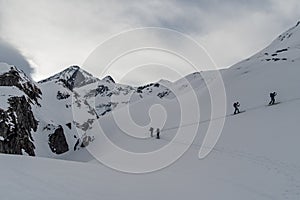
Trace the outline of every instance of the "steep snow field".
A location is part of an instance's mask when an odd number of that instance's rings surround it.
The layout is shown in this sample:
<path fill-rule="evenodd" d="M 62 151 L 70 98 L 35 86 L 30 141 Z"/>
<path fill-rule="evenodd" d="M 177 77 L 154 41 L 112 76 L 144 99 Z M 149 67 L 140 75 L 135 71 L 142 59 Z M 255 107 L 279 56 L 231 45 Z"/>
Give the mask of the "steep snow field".
<path fill-rule="evenodd" d="M 217 145 L 209 156 L 203 160 L 198 160 L 198 153 L 200 146 L 199 137 L 185 155 L 171 166 L 158 172 L 140 175 L 124 174 L 95 163 L 85 163 L 36 158 L 1 155 L 1 178 L 6 181 L 1 182 L 1 195 L 7 199 L 87 199 L 181 199 L 185 198 L 192 199 L 276 199 L 300 199 L 300 159 L 298 155 L 300 135 L 298 130 L 300 106 L 300 101 L 296 100 L 271 107 L 265 107 L 227 118 L 223 133 Z M 155 146 L 168 143 L 167 131 L 162 136 L 162 140 L 151 139 L 146 142 Z M 206 123 L 200 125 L 200 129 L 206 126 Z M 178 141 L 178 145 L 185 145 Z"/>

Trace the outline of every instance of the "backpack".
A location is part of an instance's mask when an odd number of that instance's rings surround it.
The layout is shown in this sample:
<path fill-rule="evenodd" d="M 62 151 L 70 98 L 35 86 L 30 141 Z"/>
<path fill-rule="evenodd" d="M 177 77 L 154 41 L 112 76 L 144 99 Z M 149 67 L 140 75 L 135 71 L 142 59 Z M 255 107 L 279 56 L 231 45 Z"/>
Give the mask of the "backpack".
<path fill-rule="evenodd" d="M 273 98 L 278 94 L 275 92 L 272 93 L 270 93 L 270 97 Z"/>

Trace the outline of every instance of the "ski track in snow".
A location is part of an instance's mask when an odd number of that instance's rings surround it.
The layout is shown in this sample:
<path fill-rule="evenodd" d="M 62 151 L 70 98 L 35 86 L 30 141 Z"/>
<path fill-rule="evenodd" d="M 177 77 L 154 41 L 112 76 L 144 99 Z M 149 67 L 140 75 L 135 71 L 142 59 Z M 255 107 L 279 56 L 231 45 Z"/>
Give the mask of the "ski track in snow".
<path fill-rule="evenodd" d="M 234 158 L 238 160 L 244 160 L 251 163 L 263 168 L 267 169 L 269 171 L 275 172 L 278 176 L 282 176 L 287 183 L 287 187 L 283 189 L 282 194 L 282 198 L 277 198 L 268 194 L 249 188 L 238 183 L 233 182 L 229 180 L 226 180 L 227 184 L 229 181 L 231 184 L 256 193 L 267 199 L 300 199 L 300 167 L 294 164 L 290 164 L 279 160 L 273 160 L 265 156 L 258 155 L 252 154 L 248 152 L 232 149 L 221 147 L 215 147 L 211 150 L 216 153 Z M 295 98 L 283 101 L 282 101 L 272 106 L 262 105 L 246 109 L 246 113 L 255 111 L 265 107 L 270 108 L 292 102 L 300 101 L 300 98 Z M 223 117 L 187 124 L 180 127 L 184 127 L 191 126 L 197 124 L 204 124 L 216 120 L 223 118 L 229 118 L 234 116 L 230 114 Z M 165 134 L 161 134 L 161 140 L 171 143 L 171 139 L 167 137 L 168 131 L 180 128 L 178 126 L 164 129 L 160 132 L 165 132 Z M 194 142 L 191 145 L 181 141 L 176 140 L 172 142 L 179 145 L 189 145 L 194 148 L 200 149 L 202 145 Z"/>
<path fill-rule="evenodd" d="M 282 175 L 288 183 L 288 187 L 284 191 L 281 196 L 285 199 L 290 199 L 290 197 L 295 198 L 300 198 L 300 166 L 295 165 L 286 163 L 278 160 L 273 160 L 269 158 L 264 156 L 256 155 L 250 153 L 227 148 L 219 147 L 218 148 L 214 147 L 212 151 L 225 156 L 229 156 L 238 160 L 244 160 L 251 163 L 267 169 L 267 170 L 276 172 L 278 175 Z M 267 194 L 261 193 L 258 191 L 254 191 L 260 193 L 260 195 L 269 199 L 280 199 L 274 197 Z M 192 143 L 191 147 L 199 149 L 203 145 Z M 171 142 L 180 145 L 191 145 L 186 143 L 178 141 L 173 141 Z M 165 140 L 167 143 L 172 141 L 161 136 L 161 140 Z M 247 189 L 247 187 L 240 185 L 236 183 L 231 184 Z M 231 180 L 226 180 L 227 184 Z"/>

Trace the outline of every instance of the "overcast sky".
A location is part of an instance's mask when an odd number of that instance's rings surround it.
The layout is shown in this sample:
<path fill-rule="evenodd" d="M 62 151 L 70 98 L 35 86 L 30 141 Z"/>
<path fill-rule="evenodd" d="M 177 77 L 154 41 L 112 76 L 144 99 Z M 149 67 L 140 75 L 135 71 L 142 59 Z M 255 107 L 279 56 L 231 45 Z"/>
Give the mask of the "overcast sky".
<path fill-rule="evenodd" d="M 45 78 L 71 65 L 82 65 L 91 52 L 101 43 L 113 35 L 125 30 L 147 26 L 174 29 L 192 37 L 206 49 L 219 68 L 226 67 L 246 58 L 265 47 L 282 32 L 295 25 L 300 18 L 300 0 L 294 0 L 211 0 L 184 0 L 180 1 L 144 0 L 121 0 L 117 1 L 91 0 L 28 0 L 24 1 L 14 0 L 0 0 L 0 61 L 6 62 L 17 65 L 25 71 L 31 74 L 36 81 Z M 135 84 L 141 83 L 161 78 L 168 78 L 168 73 L 164 73 L 157 68 L 152 74 L 148 70 L 149 79 L 144 77 L 140 81 L 137 73 L 143 73 L 143 70 L 139 70 L 134 73 L 136 77 Z"/>

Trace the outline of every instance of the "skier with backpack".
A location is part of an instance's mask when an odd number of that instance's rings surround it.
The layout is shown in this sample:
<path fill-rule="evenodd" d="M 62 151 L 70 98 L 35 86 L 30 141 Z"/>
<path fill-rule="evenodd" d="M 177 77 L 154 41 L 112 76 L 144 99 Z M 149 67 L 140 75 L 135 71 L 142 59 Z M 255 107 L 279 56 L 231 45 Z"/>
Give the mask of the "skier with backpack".
<path fill-rule="evenodd" d="M 151 126 L 149 130 L 150 132 L 150 136 L 153 137 L 154 128 L 152 127 Z"/>
<path fill-rule="evenodd" d="M 270 96 L 271 100 L 269 104 L 270 105 L 274 105 L 275 103 L 275 98 L 277 95 L 277 93 L 276 92 L 272 92 L 271 94 L 270 92 Z"/>
<path fill-rule="evenodd" d="M 156 131 L 157 134 L 156 139 L 160 139 L 160 129 L 158 127 Z"/>
<path fill-rule="evenodd" d="M 233 106 L 235 110 L 234 111 L 234 115 L 239 114 L 240 113 L 239 106 L 240 108 L 240 103 L 239 102 L 235 102 L 233 105 Z"/>

